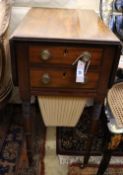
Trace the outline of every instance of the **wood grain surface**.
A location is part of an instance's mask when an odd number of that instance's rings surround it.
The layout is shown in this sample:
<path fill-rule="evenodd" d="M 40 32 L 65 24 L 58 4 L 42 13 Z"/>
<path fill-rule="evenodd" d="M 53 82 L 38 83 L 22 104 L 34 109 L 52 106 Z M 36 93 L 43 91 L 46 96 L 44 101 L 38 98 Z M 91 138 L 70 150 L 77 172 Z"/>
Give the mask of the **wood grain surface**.
<path fill-rule="evenodd" d="M 107 41 L 114 42 L 120 42 L 117 38 L 108 28 L 101 20 L 95 12 L 91 10 L 86 10 L 58 9 L 38 8 L 32 8 L 28 13 L 22 22 L 12 36 L 13 37 L 23 37 L 27 38 L 29 37 L 34 38 L 32 37 L 39 38 L 47 38 L 62 39 L 83 40 Z"/>

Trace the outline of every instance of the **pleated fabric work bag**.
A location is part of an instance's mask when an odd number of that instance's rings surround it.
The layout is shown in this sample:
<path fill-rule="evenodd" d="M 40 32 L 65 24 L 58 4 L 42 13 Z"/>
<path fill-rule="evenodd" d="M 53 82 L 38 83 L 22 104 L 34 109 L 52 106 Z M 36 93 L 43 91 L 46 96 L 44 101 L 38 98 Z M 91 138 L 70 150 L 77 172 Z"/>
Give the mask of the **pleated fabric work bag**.
<path fill-rule="evenodd" d="M 71 127 L 76 125 L 82 113 L 84 108 L 87 103 L 88 99 L 79 97 L 73 97 L 55 96 L 41 96 L 37 98 L 39 99 L 38 100 L 40 109 L 42 116 L 43 119 L 46 126 L 62 126 Z"/>

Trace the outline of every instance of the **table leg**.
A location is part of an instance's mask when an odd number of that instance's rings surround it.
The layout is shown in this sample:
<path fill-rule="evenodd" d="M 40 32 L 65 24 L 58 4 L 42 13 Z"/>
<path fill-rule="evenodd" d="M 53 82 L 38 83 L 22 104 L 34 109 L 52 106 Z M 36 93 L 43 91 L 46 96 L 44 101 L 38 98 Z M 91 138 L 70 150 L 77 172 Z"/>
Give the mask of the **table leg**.
<path fill-rule="evenodd" d="M 32 147 L 32 118 L 31 114 L 32 116 L 31 110 L 31 106 L 30 102 L 23 102 L 22 105 L 22 110 L 23 116 L 24 122 L 23 120 L 24 126 L 24 133 L 26 137 L 26 141 L 27 153 L 29 164 L 29 166 L 32 166 L 33 162 L 33 158 Z"/>
<path fill-rule="evenodd" d="M 99 103 L 95 103 L 93 107 L 92 118 L 90 130 L 88 134 L 87 144 L 86 149 L 87 147 L 86 152 L 84 158 L 83 167 L 85 167 L 88 163 L 90 155 L 91 150 L 93 143 L 94 138 L 97 132 L 99 119 L 102 109 L 102 104 L 98 102 Z"/>

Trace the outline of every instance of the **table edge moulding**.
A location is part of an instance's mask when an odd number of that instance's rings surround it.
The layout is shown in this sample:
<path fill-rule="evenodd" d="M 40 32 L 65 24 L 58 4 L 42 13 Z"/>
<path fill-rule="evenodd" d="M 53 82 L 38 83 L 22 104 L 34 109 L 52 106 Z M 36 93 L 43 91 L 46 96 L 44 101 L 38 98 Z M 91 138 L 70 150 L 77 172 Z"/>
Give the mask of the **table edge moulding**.
<path fill-rule="evenodd" d="M 30 100 L 32 95 L 38 96 L 42 95 L 67 96 L 78 96 L 92 98 L 94 99 L 93 111 L 89 118 L 92 120 L 88 138 L 87 147 L 83 165 L 85 166 L 88 162 L 89 157 L 93 140 L 98 128 L 97 125 L 100 116 L 103 103 L 106 94 L 109 87 L 111 87 L 113 83 L 119 60 L 121 47 L 120 46 L 120 41 L 101 20 L 99 16 L 94 11 L 90 10 L 59 9 L 37 8 L 32 8 L 27 14 L 11 36 L 10 43 L 12 58 L 12 64 L 13 80 L 15 85 L 19 85 L 20 95 L 22 102 L 22 107 L 25 127 L 25 132 L 27 140 L 27 147 L 30 164 L 32 163 L 32 146 L 31 131 L 32 127 L 31 118 L 31 107 Z M 88 79 L 83 84 L 75 82 L 76 69 L 77 65 L 73 65 L 80 53 L 82 59 L 88 58 L 88 51 L 91 56 L 91 62 L 87 73 Z M 50 78 L 45 76 L 45 80 L 41 83 L 40 75 L 45 71 L 52 75 Z M 67 72 L 66 78 L 58 78 L 63 70 Z M 42 48 L 45 50 L 45 58 L 42 53 L 39 53 Z M 52 81 L 49 81 L 52 76 Z M 82 56 L 81 53 L 81 48 L 82 50 Z"/>

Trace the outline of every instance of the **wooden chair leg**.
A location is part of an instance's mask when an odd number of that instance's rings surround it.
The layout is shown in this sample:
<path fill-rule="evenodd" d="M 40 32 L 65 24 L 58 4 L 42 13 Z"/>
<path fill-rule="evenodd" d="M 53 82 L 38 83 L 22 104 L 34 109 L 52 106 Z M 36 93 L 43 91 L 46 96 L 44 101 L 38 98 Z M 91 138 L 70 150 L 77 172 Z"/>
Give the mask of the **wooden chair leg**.
<path fill-rule="evenodd" d="M 111 158 L 112 152 L 112 150 L 106 150 L 104 154 L 103 153 L 103 157 L 101 161 L 100 165 L 98 169 L 98 171 L 96 175 L 103 175 L 106 170 L 107 169 Z"/>
<path fill-rule="evenodd" d="M 122 134 L 111 134 L 110 139 L 110 140 L 107 145 L 106 151 L 104 152 L 103 157 L 100 164 L 96 175 L 103 175 L 107 168 L 108 168 L 111 157 L 113 152 L 119 145 L 122 139 Z"/>

